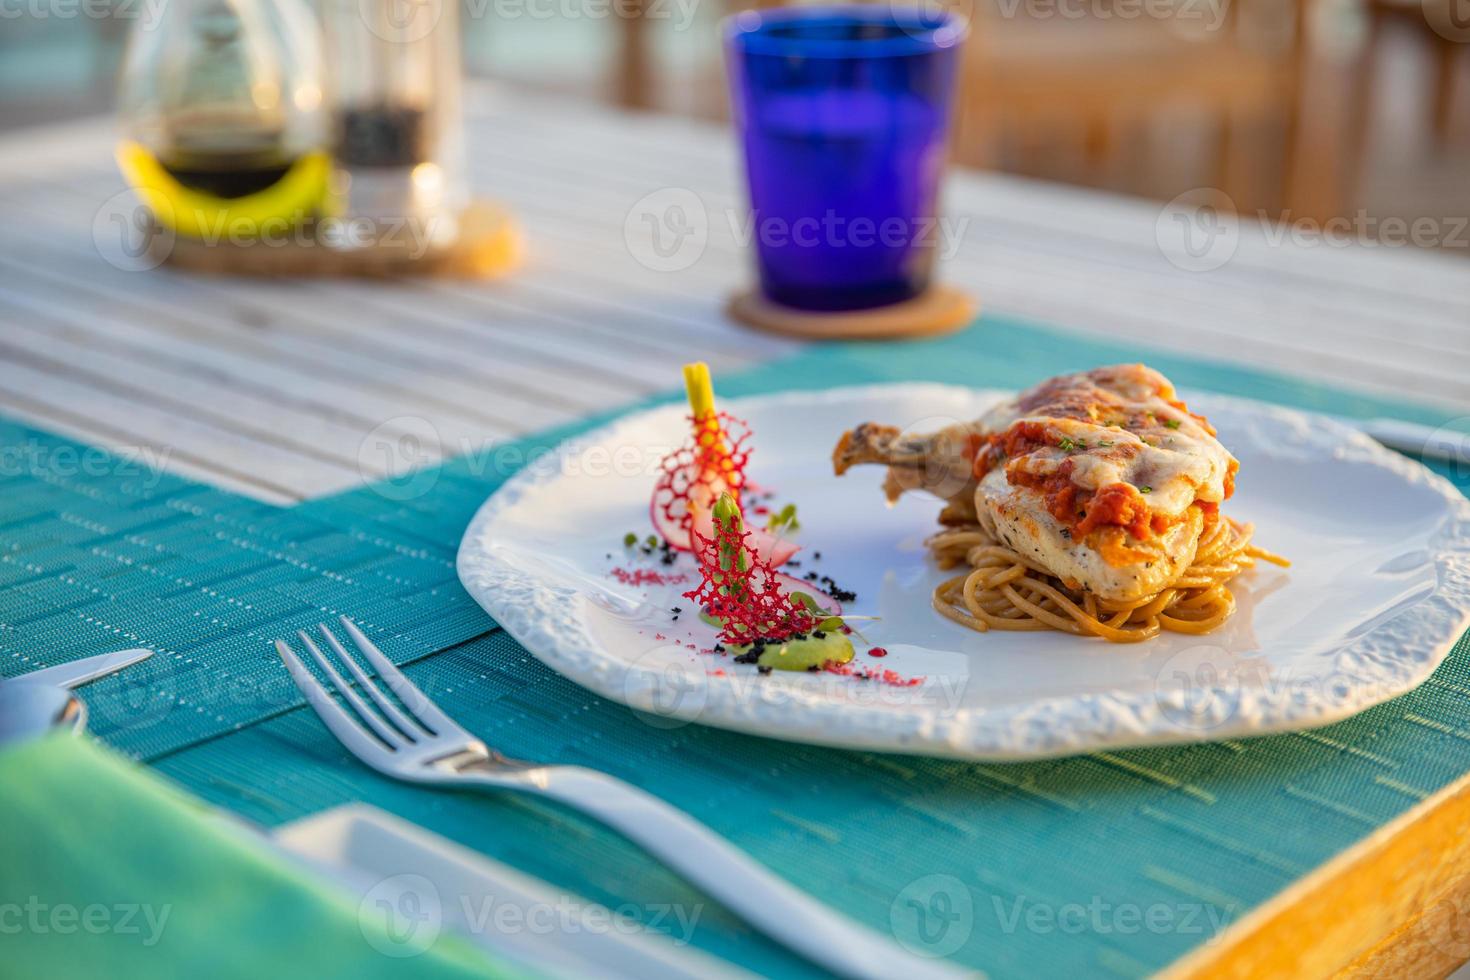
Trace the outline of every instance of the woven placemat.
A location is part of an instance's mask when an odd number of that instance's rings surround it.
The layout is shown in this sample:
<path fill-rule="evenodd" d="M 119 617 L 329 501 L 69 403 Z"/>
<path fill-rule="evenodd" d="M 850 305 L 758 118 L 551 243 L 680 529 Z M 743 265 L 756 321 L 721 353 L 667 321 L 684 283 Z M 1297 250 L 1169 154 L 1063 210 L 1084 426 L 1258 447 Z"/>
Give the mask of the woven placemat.
<path fill-rule="evenodd" d="M 0 470 L 0 674 L 121 646 L 153 645 L 152 689 L 115 677 L 88 691 L 98 735 L 148 761 L 206 799 L 269 825 L 353 799 L 370 802 L 679 936 L 694 915 L 693 942 L 763 974 L 800 974 L 805 968 L 707 902 L 613 834 L 558 810 L 514 799 L 435 793 L 385 781 L 349 759 L 289 689 L 267 639 L 341 611 L 364 617 L 383 647 L 451 714 L 508 754 L 594 766 L 622 776 L 686 809 L 805 889 L 876 928 L 998 976 L 1146 975 L 1213 937 L 1219 929 L 1470 768 L 1470 650 L 1464 641 L 1428 683 L 1408 695 L 1323 730 L 1251 740 L 1101 754 L 1021 765 L 984 765 L 813 748 L 647 718 L 593 696 L 545 668 L 480 613 L 455 582 L 452 558 L 469 515 L 509 473 L 484 471 L 485 457 L 452 461 L 415 483 L 416 497 L 379 485 L 283 511 L 171 477 L 76 463 L 96 451 L 12 424 L 3 426 L 3 444 L 30 447 Z M 1276 375 L 1108 345 L 991 316 L 982 328 L 933 342 L 829 346 L 718 384 L 725 394 L 885 380 L 928 380 L 1015 387 L 1061 371 L 1144 357 L 1179 383 L 1335 412 L 1444 422 L 1422 406 L 1350 395 Z M 529 441 L 524 456 L 568 430 Z"/>

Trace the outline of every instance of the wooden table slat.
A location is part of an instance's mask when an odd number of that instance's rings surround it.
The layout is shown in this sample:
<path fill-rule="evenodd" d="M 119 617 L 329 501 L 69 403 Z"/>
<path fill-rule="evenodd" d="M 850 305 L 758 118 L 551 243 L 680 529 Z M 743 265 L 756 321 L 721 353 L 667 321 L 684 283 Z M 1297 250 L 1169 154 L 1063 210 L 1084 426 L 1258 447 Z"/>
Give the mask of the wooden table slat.
<path fill-rule="evenodd" d="M 0 173 L 12 173 L 0 200 L 29 219 L 0 228 L 0 318 L 34 318 L 8 342 L 34 357 L 49 343 L 76 355 L 69 371 L 140 368 L 138 376 L 183 395 L 217 389 L 225 404 L 271 428 L 283 425 L 332 461 L 353 459 L 368 431 L 418 415 L 440 429 L 444 452 L 460 451 L 632 400 L 667 387 L 682 360 L 703 355 L 720 371 L 737 370 L 796 349 L 792 343 L 749 333 L 723 318 L 724 299 L 751 277 L 744 198 L 733 140 L 723 126 L 622 112 L 472 85 L 467 142 L 472 184 L 506 203 L 529 227 L 529 261 L 522 272 L 502 283 L 269 282 L 118 270 L 99 260 L 91 221 L 122 184 L 109 159 L 112 134 L 105 122 L 71 124 L 0 143 Z M 1008 177 L 956 173 L 948 183 L 949 216 L 969 219 L 958 250 L 941 274 L 980 295 L 984 308 L 1174 350 L 1277 369 L 1370 392 L 1418 397 L 1462 414 L 1470 407 L 1470 264 L 1402 249 L 1299 247 L 1245 223 L 1232 262 L 1205 275 L 1171 265 L 1156 232 L 1161 204 Z M 640 197 L 667 188 L 692 189 L 707 210 L 708 243 L 694 265 L 671 273 L 644 268 L 631 252 L 623 224 Z M 332 482 L 309 465 L 275 490 L 306 497 Z M 239 468 L 239 445 L 213 454 L 201 443 L 199 467 Z M 95 405 L 73 405 L 73 426 L 114 407 L 101 396 Z"/>

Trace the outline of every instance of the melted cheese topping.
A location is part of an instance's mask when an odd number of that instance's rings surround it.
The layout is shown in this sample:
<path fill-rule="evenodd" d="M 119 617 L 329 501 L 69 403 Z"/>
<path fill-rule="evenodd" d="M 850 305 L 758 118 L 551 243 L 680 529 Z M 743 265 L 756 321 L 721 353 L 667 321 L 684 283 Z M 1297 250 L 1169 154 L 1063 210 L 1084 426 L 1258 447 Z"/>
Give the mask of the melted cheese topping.
<path fill-rule="evenodd" d="M 1180 521 L 1190 506 L 1200 502 L 1210 510 L 1231 495 L 1238 462 L 1217 440 L 1215 430 L 1204 417 L 1191 413 L 1165 377 L 1140 363 L 1107 367 L 1052 378 L 989 411 L 979 422 L 973 473 L 980 479 L 996 467 L 1003 467 L 1008 483 L 1044 494 L 1049 513 L 1084 536 L 1096 528 L 1111 525 L 1127 528 L 1133 538 L 1144 539 Z"/>

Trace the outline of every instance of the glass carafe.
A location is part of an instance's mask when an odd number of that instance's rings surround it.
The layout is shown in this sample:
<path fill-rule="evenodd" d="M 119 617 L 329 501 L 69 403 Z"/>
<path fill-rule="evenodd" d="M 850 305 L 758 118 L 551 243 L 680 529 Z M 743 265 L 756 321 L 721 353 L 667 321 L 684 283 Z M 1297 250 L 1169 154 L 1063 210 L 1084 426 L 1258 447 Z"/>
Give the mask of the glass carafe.
<path fill-rule="evenodd" d="M 313 14 L 298 0 L 165 0 L 157 23 L 139 21 L 129 39 L 119 97 L 123 137 L 117 156 L 126 176 L 142 193 L 157 219 L 188 235 L 249 235 L 260 232 L 263 220 L 300 224 L 315 216 L 323 202 L 329 165 L 326 157 L 320 34 Z"/>

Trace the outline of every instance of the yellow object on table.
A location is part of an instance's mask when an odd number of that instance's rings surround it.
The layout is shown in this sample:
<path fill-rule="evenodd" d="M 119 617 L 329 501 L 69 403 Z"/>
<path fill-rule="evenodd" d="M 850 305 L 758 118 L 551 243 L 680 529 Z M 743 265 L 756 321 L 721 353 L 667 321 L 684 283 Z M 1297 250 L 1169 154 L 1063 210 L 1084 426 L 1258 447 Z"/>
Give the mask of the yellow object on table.
<path fill-rule="evenodd" d="M 226 198 L 185 187 L 141 144 L 124 140 L 116 150 L 116 159 L 125 179 L 134 188 L 159 224 L 181 236 L 209 241 L 231 241 L 257 238 L 265 234 L 280 234 L 307 223 L 325 212 L 331 165 L 329 155 L 320 151 L 304 155 L 291 166 L 281 178 L 267 188 L 236 198 Z"/>
<path fill-rule="evenodd" d="M 714 396 L 709 368 L 705 362 L 694 362 L 683 366 L 683 372 L 689 404 L 694 418 L 700 419 L 714 413 Z"/>
<path fill-rule="evenodd" d="M 147 236 L 150 257 L 189 270 L 226 274 L 274 276 L 392 276 L 411 275 L 485 279 L 506 275 L 521 266 L 526 249 L 521 225 L 507 210 L 489 201 L 475 200 L 459 211 L 417 221 L 407 219 L 364 230 L 337 214 L 330 191 L 331 157 L 322 151 L 299 158 L 271 187 L 236 198 L 226 198 L 185 187 L 141 144 L 124 140 L 115 152 L 119 167 L 152 216 L 159 233 Z M 452 222 L 453 234 L 441 234 L 442 228 L 430 222 Z M 353 246 L 351 239 L 359 232 L 365 243 Z"/>

